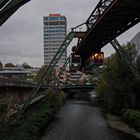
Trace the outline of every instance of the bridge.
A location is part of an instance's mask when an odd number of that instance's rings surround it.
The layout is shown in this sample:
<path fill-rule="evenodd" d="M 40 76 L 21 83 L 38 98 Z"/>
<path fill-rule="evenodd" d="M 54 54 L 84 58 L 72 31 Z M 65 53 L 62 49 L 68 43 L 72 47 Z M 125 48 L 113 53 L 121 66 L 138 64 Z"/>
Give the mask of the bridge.
<path fill-rule="evenodd" d="M 85 33 L 85 34 L 78 43 L 76 53 L 80 55 L 82 59 L 82 65 L 92 54 L 92 52 L 99 52 L 105 45 L 113 40 L 121 34 L 130 28 L 140 22 L 140 8 L 139 10 L 140 1 L 138 0 L 101 0 L 100 1 L 89 17 L 85 23 L 87 28 L 87 30 Z"/>
<path fill-rule="evenodd" d="M 14 87 L 25 88 L 32 88 L 30 89 L 34 88 L 37 83 L 38 82 L 33 82 L 22 80 L 16 80 L 8 79 L 10 80 L 5 79 L 1 79 L 0 82 L 0 88 L 3 88 L 1 87 L 5 88 L 8 87 L 6 88 L 10 87 Z M 49 87 L 48 86 L 44 84 L 41 86 L 41 89 L 45 89 Z"/>
<path fill-rule="evenodd" d="M 5 79 L 1 79 L 0 84 L 0 88 L 7 88 L 11 87 L 20 88 L 31 88 L 31 89 L 35 87 L 37 83 L 38 82 L 33 82 L 25 80 L 16 80 L 8 79 L 10 80 Z M 94 89 L 95 85 L 66 85 L 62 87 L 55 87 L 49 86 L 45 84 L 43 84 L 40 88 L 40 89 L 44 89 L 45 90 L 49 88 L 54 88 L 58 89 L 58 88 L 64 91 L 66 90 L 75 89 L 81 90 L 84 89 L 82 90 L 87 89 Z"/>
<path fill-rule="evenodd" d="M 31 94 L 25 93 L 23 99 L 17 98 L 17 93 L 13 94 L 13 99 L 17 101 L 17 99 L 22 100 L 22 104 L 19 103 L 13 111 L 9 113 L 16 115 L 20 108 L 20 113 L 24 113 L 27 114 L 33 106 L 37 106 L 37 102 L 42 104 L 43 99 L 45 103 L 50 101 L 44 98 L 48 94 L 44 93 L 37 93 L 41 89 L 47 89 L 48 87 L 44 84 L 46 80 L 48 80 L 49 75 L 52 74 L 53 70 L 57 63 L 64 53 L 71 42 L 74 38 L 78 38 L 77 45 L 73 53 L 81 58 L 81 63 L 80 70 L 85 68 L 88 60 L 92 55 L 94 53 L 98 53 L 107 43 L 111 43 L 117 52 L 126 62 L 129 65 L 135 76 L 138 76 L 135 66 L 116 39 L 119 35 L 135 25 L 140 22 L 140 0 L 100 0 L 96 7 L 88 18 L 84 23 L 72 28 L 71 32 L 66 36 L 66 38 L 49 65 L 41 76 L 39 82 L 35 83 L 27 81 L 0 80 L 0 88 L 5 88 L 9 89 L 14 87 L 19 89 L 26 88 L 32 88 Z M 117 138 L 113 133 L 112 137 L 108 137 L 109 133 L 108 128 L 104 127 L 106 123 L 103 123 L 102 118 L 97 114 L 101 114 L 98 109 L 91 106 L 82 110 L 81 106 L 86 108 L 87 102 L 85 107 L 85 102 L 75 103 L 71 106 L 64 109 L 63 119 L 60 119 L 67 124 L 66 128 L 70 128 L 67 133 L 74 137 L 78 136 L 71 133 L 75 131 L 75 127 L 77 135 L 80 132 L 81 139 L 88 139 L 91 135 L 90 139 L 111 139 Z M 0 0 L 0 26 L 20 7 L 30 0 Z M 52 79 L 52 88 L 54 88 L 57 94 L 61 90 L 72 93 L 71 95 L 78 93 L 84 93 L 84 91 L 90 91 L 94 89 L 95 85 L 65 85 L 65 87 L 57 87 L 59 78 L 63 73 L 69 61 L 70 56 L 64 65 L 62 69 L 54 81 Z M 37 122 L 40 124 L 46 122 L 43 120 L 47 120 L 45 114 L 52 114 L 49 108 L 48 111 L 41 115 L 41 121 Z M 76 29 L 82 25 L 86 25 L 86 31 L 77 32 Z M 85 133 L 81 134 L 81 132 L 85 132 L 87 131 L 91 132 L 91 134 L 87 133 L 87 137 L 85 138 Z M 64 127 L 62 127 L 61 134 L 67 134 L 64 131 Z M 60 131 L 62 123 L 56 128 Z M 86 129 L 87 124 L 88 126 L 87 119 L 90 124 Z M 64 135 L 64 140 L 68 136 L 68 135 Z M 58 130 L 58 133 L 56 140 L 60 134 Z M 56 102 L 52 105 L 48 105 L 53 107 Z M 94 128 L 96 130 L 94 134 L 93 132 Z M 68 109 L 70 109 L 70 113 L 68 113 Z M 64 120 L 68 117 L 68 121 Z M 71 119 L 74 122 L 70 123 Z M 91 121 L 93 117 L 95 120 Z M 53 137 L 54 139 L 54 133 L 52 133 Z M 95 138 L 91 138 L 92 136 L 95 136 Z M 54 99 L 49 102 L 51 102 L 55 99 L 53 98 L 51 99 Z M 37 127 L 30 127 L 33 128 L 39 128 Z M 8 95 L 11 92 L 7 92 Z M 4 93 L 4 96 L 8 97 Z M 66 117 L 65 114 L 69 114 Z M 68 125 L 72 124 L 73 126 Z M 82 120 L 86 120 L 85 122 Z M 54 107 L 53 110 L 54 113 Z"/>
<path fill-rule="evenodd" d="M 63 87 L 60 89 L 63 91 L 67 94 L 72 95 L 70 96 L 77 94 L 84 94 L 93 90 L 94 90 L 95 86 L 96 85 L 67 85 L 69 86 Z"/>
<path fill-rule="evenodd" d="M 95 87 L 95 85 L 69 85 L 65 87 L 62 87 L 62 89 L 94 89 Z"/>
<path fill-rule="evenodd" d="M 118 36 L 138 23 L 139 23 L 140 19 L 140 1 L 138 0 L 100 0 L 99 2 L 91 14 L 88 18 L 84 23 L 72 28 L 72 30 L 67 36 L 63 43 L 54 57 L 49 65 L 44 72 L 39 81 L 35 86 L 31 93 L 31 95 L 25 104 L 24 103 L 23 110 L 25 110 L 28 106 L 33 98 L 37 93 L 48 76 L 53 70 L 58 61 L 66 50 L 69 45 L 73 39 L 74 38 L 78 38 L 77 46 L 76 49 L 75 54 L 80 55 L 81 59 L 81 69 L 84 68 L 87 60 L 92 54 L 93 53 L 100 52 L 103 47 L 108 43 L 111 43 L 118 53 L 124 56 L 127 56 L 119 44 L 116 39 Z M 20 2 L 15 3 L 11 0 L 10 2 L 8 0 L 1 0 L 0 3 L 1 8 L 4 6 L 5 3 L 9 2 L 0 12 L 0 15 L 1 25 L 21 6 L 29 1 L 30 0 L 24 0 L 26 1 L 20 0 Z M 130 67 L 136 74 L 135 67 L 132 63 L 133 62 L 128 62 L 129 60 L 129 56 L 125 58 L 126 62 L 130 65 Z M 86 31 L 76 32 L 77 28 L 84 25 L 86 25 Z M 67 89 L 71 88 L 75 88 L 73 87 L 67 87 Z M 14 3 L 15 5 L 12 4 Z M 7 13 L 6 15 L 4 14 Z"/>

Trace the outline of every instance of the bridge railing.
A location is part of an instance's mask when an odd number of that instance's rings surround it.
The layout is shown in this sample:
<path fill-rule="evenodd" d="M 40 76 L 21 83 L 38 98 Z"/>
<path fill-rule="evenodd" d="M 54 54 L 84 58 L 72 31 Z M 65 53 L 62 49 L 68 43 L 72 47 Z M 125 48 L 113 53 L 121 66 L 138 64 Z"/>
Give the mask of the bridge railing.
<path fill-rule="evenodd" d="M 25 80 L 20 80 L 10 79 L 6 79 L 2 78 L 4 79 L 0 79 L 0 84 L 1 88 L 3 86 L 14 86 L 27 87 L 34 87 L 37 83 L 37 82 Z M 43 84 L 42 87 L 47 87 L 47 85 L 45 84 Z"/>

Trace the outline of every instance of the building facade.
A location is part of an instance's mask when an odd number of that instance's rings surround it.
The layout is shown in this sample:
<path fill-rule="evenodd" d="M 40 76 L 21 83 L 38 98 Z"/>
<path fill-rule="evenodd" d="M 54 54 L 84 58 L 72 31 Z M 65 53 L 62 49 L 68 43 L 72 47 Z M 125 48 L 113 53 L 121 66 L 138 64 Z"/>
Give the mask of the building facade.
<path fill-rule="evenodd" d="M 44 33 L 44 65 L 48 66 L 56 53 L 62 44 L 66 36 L 67 26 L 67 24 L 66 17 L 59 14 L 49 14 L 49 16 L 45 16 L 43 17 Z M 55 68 L 57 68 L 62 67 L 67 57 L 67 52 L 65 52 L 57 64 Z"/>
<path fill-rule="evenodd" d="M 78 71 L 74 72 L 68 71 L 66 73 L 66 84 L 71 85 L 81 84 L 79 82 L 79 81 L 81 77 L 82 73 L 83 72 Z"/>

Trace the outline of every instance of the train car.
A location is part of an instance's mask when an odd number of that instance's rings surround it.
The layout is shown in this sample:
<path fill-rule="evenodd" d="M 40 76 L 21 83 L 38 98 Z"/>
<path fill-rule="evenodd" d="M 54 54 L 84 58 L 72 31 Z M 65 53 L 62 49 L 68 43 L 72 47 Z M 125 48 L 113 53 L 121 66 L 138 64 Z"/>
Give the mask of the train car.
<path fill-rule="evenodd" d="M 104 52 L 96 52 L 92 53 L 93 54 L 89 57 L 88 61 L 90 61 L 88 62 L 95 66 L 99 66 L 103 65 L 104 59 Z"/>
<path fill-rule="evenodd" d="M 87 59 L 85 63 L 85 68 L 84 66 L 83 71 L 90 72 L 88 73 L 92 72 L 95 68 L 102 66 L 100 65 L 103 65 L 104 59 L 104 53 L 102 52 L 93 52 L 95 53 L 91 53 L 93 54 Z"/>
<path fill-rule="evenodd" d="M 76 55 L 73 53 L 70 58 L 69 69 L 71 71 L 76 72 L 79 68 L 81 65 L 81 59 L 80 55 Z"/>

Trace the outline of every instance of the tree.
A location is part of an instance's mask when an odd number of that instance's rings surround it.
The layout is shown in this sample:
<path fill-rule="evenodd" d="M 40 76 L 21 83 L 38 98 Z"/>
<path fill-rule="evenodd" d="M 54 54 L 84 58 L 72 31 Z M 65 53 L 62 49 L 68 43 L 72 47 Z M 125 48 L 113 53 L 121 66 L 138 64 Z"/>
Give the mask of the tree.
<path fill-rule="evenodd" d="M 39 81 L 41 77 L 45 70 L 45 68 L 46 67 L 42 66 L 37 73 L 35 80 L 38 81 Z"/>
<path fill-rule="evenodd" d="M 29 69 L 32 68 L 29 64 L 24 62 L 22 65 L 25 69 Z"/>
<path fill-rule="evenodd" d="M 4 68 L 3 67 L 3 63 L 1 61 L 0 63 L 0 69 Z"/>
<path fill-rule="evenodd" d="M 6 67 L 15 67 L 15 65 L 11 63 L 7 63 L 3 66 Z"/>
<path fill-rule="evenodd" d="M 44 72 L 47 68 L 47 66 L 42 66 L 39 70 L 36 76 L 35 80 L 38 81 L 39 81 L 42 76 Z M 48 75 L 46 83 L 51 84 L 49 83 L 53 81 L 52 80 L 56 77 L 56 72 L 54 68 L 52 72 L 50 75 Z"/>
<path fill-rule="evenodd" d="M 135 107 L 136 97 L 136 85 L 138 85 L 138 81 L 127 64 L 115 53 L 105 60 L 105 65 L 102 71 L 103 71 L 101 75 L 99 77 L 99 82 L 96 88 L 96 92 L 97 92 L 100 99 L 106 104 L 109 109 L 114 111 L 116 112 L 125 107 L 133 108 Z M 137 54 L 137 52 L 134 45 L 129 43 L 128 44 L 123 46 L 125 50 L 128 54 L 129 55 L 132 62 L 134 62 L 136 58 Z"/>

